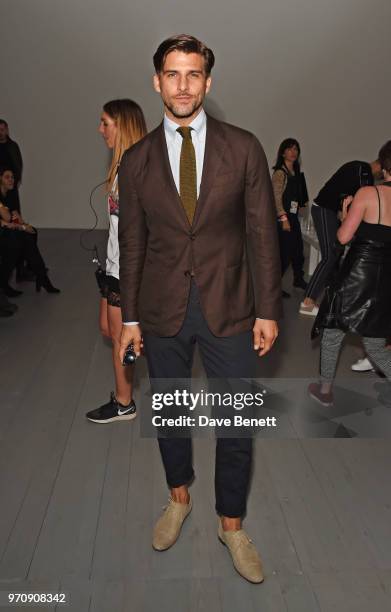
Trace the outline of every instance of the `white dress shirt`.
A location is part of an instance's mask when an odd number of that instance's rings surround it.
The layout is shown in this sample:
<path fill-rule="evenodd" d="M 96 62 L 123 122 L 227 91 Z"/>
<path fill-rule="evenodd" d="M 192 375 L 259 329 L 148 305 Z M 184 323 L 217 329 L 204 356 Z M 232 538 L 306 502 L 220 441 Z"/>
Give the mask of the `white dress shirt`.
<path fill-rule="evenodd" d="M 171 170 L 178 193 L 180 193 L 180 160 L 183 138 L 177 130 L 180 126 L 165 115 L 164 120 L 164 130 Z M 205 112 L 202 108 L 200 112 L 197 116 L 189 125 L 191 129 L 191 138 L 195 150 L 196 166 L 197 188 L 197 198 L 199 195 L 203 168 L 206 136 L 206 127 L 207 121 Z"/>

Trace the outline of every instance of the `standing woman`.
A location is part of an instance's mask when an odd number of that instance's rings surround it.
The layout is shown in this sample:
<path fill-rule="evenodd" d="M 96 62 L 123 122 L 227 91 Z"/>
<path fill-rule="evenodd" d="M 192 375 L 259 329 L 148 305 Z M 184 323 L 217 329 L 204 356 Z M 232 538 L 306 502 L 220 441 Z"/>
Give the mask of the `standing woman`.
<path fill-rule="evenodd" d="M 106 263 L 106 280 L 100 303 L 100 328 L 103 335 L 112 338 L 112 355 L 115 379 L 115 392 L 111 392 L 109 402 L 87 413 L 86 417 L 91 421 L 98 423 L 107 423 L 115 421 L 130 420 L 136 416 L 136 406 L 132 396 L 134 365 L 124 367 L 119 358 L 119 347 L 122 324 L 120 304 L 119 271 L 118 221 L 119 211 L 118 184 L 117 172 L 124 152 L 146 135 L 147 130 L 143 113 L 138 104 L 129 99 L 120 99 L 108 102 L 103 107 L 99 129 L 108 147 L 113 153 L 107 180 L 108 202 L 108 209 L 110 221 Z"/>
<path fill-rule="evenodd" d="M 276 162 L 272 179 L 279 229 L 279 238 L 282 274 L 283 276 L 290 263 L 292 265 L 294 277 L 293 286 L 306 290 L 307 284 L 304 279 L 303 267 L 304 263 L 303 243 L 298 211 L 308 203 L 308 196 L 304 174 L 300 171 L 300 146 L 297 140 L 293 138 L 287 138 L 279 146 Z M 288 293 L 283 291 L 283 297 L 290 297 Z"/>
<path fill-rule="evenodd" d="M 386 338 L 391 337 L 391 165 L 391 141 L 388 141 L 379 152 L 379 158 L 385 181 L 382 186 L 369 186 L 359 189 L 354 198 L 349 197 L 344 200 L 342 216 L 343 222 L 337 232 L 337 238 L 340 244 L 345 245 L 353 239 L 351 246 L 334 280 L 327 289 L 314 324 L 313 337 L 322 331 L 320 372 L 322 382 L 309 385 L 309 394 L 323 406 L 333 405 L 332 387 L 339 353 L 346 332 L 353 332 L 361 336 L 368 356 L 378 369 L 384 373 L 389 383 L 391 382 L 391 352 L 386 346 Z"/>

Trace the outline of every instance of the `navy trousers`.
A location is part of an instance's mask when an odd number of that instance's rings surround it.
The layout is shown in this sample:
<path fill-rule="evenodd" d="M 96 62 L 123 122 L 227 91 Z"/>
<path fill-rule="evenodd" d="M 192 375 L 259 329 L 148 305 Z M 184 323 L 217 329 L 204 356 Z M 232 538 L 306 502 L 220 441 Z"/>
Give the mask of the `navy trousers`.
<path fill-rule="evenodd" d="M 220 338 L 213 335 L 210 331 L 202 313 L 196 283 L 192 282 L 186 316 L 180 332 L 175 337 L 159 337 L 148 333 L 144 333 L 144 344 L 153 389 L 153 379 L 190 379 L 196 342 L 208 379 L 229 379 L 252 378 L 255 374 L 257 356 L 253 348 L 253 335 L 251 331 L 228 337 Z M 216 441 L 215 480 L 216 513 L 229 517 L 240 517 L 245 513 L 252 458 L 252 438 L 219 437 Z M 194 475 L 192 459 L 192 442 L 190 437 L 171 437 L 158 437 L 159 445 L 169 487 L 176 487 L 189 483 Z"/>

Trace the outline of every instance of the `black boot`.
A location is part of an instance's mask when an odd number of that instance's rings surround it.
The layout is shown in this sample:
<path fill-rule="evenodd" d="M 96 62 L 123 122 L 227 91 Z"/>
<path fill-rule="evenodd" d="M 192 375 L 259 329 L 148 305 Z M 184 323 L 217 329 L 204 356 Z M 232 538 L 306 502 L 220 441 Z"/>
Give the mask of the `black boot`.
<path fill-rule="evenodd" d="M 44 276 L 41 276 L 37 277 L 36 284 L 36 292 L 40 292 L 42 286 L 48 293 L 60 293 L 60 289 L 54 287 L 46 273 Z"/>

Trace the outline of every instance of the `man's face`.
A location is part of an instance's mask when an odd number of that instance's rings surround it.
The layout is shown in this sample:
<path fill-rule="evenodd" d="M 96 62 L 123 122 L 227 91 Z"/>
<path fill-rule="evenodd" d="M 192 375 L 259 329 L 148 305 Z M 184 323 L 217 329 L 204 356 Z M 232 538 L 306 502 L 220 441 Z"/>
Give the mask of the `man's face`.
<path fill-rule="evenodd" d="M 166 112 L 169 118 L 183 125 L 189 124 L 197 115 L 203 103 L 205 96 L 209 91 L 211 83 L 211 77 L 206 75 L 204 58 L 200 54 L 194 53 L 186 53 L 176 50 L 169 53 L 165 59 L 162 71 L 158 74 L 154 74 L 154 88 L 161 96 L 165 106 Z"/>
<path fill-rule="evenodd" d="M 8 129 L 6 125 L 1 123 L 0 124 L 0 142 L 4 142 L 7 140 L 8 134 Z"/>

